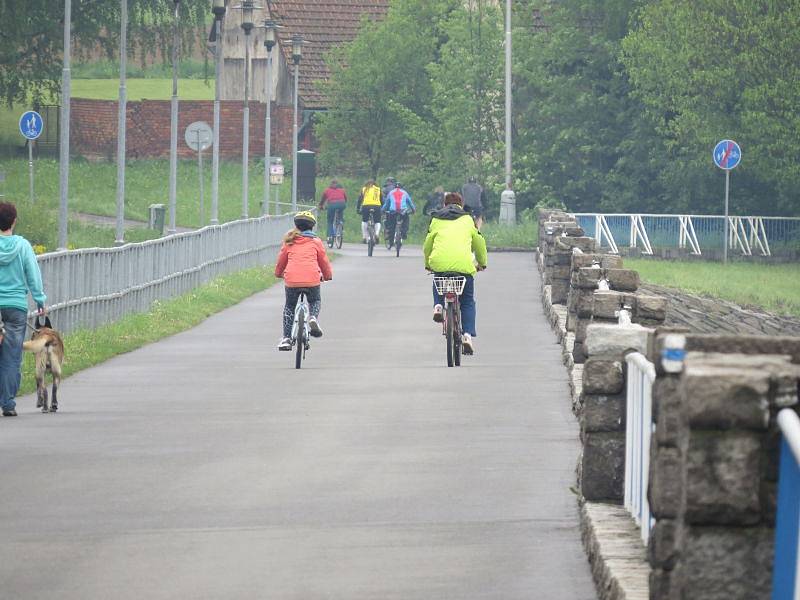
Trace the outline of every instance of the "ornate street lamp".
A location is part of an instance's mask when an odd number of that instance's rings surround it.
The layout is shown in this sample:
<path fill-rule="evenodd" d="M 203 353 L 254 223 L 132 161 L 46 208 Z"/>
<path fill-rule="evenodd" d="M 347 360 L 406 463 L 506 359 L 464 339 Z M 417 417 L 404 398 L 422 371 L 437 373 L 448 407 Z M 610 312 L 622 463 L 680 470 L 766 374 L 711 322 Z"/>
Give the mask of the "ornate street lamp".
<path fill-rule="evenodd" d="M 299 66 L 302 56 L 302 48 L 304 41 L 300 34 L 296 34 L 292 36 L 292 60 L 294 64 L 294 94 L 293 117 L 293 144 L 292 167 L 292 211 L 296 213 L 297 207 L 297 193 L 298 163 L 297 159 L 298 153 L 298 88 Z"/>
<path fill-rule="evenodd" d="M 245 34 L 245 78 L 243 120 L 243 174 L 242 219 L 247 218 L 249 211 L 248 207 L 249 193 L 249 107 L 250 85 L 250 34 L 254 26 L 253 19 L 253 12 L 256 7 L 253 0 L 242 0 L 242 4 L 236 8 L 242 10 L 242 20 L 241 27 Z"/>
<path fill-rule="evenodd" d="M 211 225 L 219 224 L 218 211 L 219 187 L 219 150 L 220 140 L 221 82 L 223 58 L 222 54 L 223 36 L 223 22 L 226 11 L 225 0 L 213 0 L 212 9 L 215 20 L 215 96 L 214 104 L 213 127 L 212 176 Z"/>
<path fill-rule="evenodd" d="M 271 143 L 271 108 L 272 86 L 272 50 L 277 42 L 277 31 L 280 27 L 273 19 L 267 19 L 264 23 L 265 34 L 264 45 L 267 51 L 266 79 L 265 86 L 266 91 L 265 144 L 264 177 L 264 197 L 262 205 L 262 214 L 269 214 L 270 190 Z"/>

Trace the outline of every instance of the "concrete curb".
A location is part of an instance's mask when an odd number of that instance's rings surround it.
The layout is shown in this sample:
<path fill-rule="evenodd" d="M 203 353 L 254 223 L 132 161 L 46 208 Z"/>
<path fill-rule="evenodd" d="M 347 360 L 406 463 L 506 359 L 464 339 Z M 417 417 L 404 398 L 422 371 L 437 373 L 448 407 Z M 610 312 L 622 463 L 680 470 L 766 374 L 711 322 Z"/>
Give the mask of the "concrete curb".
<path fill-rule="evenodd" d="M 649 567 L 647 552 L 641 540 L 638 529 L 626 510 L 622 506 L 581 501 L 581 526 L 582 538 L 600 600 L 649 600 Z M 542 287 L 542 300 L 546 314 L 562 348 L 562 359 L 569 372 L 573 413 L 579 415 L 582 384 L 583 365 L 574 363 L 571 350 L 574 343 L 574 334 L 566 331 L 567 308 L 563 305 L 552 303 L 550 285 Z"/>

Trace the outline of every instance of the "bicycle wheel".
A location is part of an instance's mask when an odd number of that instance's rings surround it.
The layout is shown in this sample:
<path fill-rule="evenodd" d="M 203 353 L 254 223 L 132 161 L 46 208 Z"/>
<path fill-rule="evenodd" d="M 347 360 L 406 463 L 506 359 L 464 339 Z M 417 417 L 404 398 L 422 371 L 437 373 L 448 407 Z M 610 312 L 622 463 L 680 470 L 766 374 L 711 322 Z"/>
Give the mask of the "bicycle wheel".
<path fill-rule="evenodd" d="M 337 222 L 335 232 L 335 244 L 337 249 L 341 249 L 343 241 L 343 224 L 341 220 Z"/>
<path fill-rule="evenodd" d="M 296 343 L 296 351 L 295 368 L 300 369 L 301 367 L 304 351 L 306 339 L 305 328 L 305 311 L 301 310 L 298 315 L 298 329 Z"/>
<path fill-rule="evenodd" d="M 396 250 L 396 256 L 398 257 L 400 256 L 400 252 L 402 245 L 402 223 L 400 218 L 398 218 L 396 223 L 395 230 L 395 236 L 394 243 Z"/>
<path fill-rule="evenodd" d="M 446 322 L 446 335 L 447 361 L 447 367 L 454 367 L 454 356 L 455 352 L 453 332 L 454 334 L 454 308 L 452 303 L 447 304 L 447 311 L 445 316 Z"/>
<path fill-rule="evenodd" d="M 455 366 L 461 366 L 461 330 L 460 307 L 454 303 L 450 305 L 453 307 L 454 322 L 453 331 L 453 358 Z"/>

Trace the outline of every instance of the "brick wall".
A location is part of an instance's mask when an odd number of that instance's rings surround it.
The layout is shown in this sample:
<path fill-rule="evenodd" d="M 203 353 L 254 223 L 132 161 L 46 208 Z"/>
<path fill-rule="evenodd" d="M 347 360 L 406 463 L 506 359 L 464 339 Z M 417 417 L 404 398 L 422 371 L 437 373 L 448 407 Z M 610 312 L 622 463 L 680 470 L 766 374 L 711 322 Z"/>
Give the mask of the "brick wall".
<path fill-rule="evenodd" d="M 92 159 L 114 159 L 116 155 L 117 133 L 117 101 L 73 99 L 71 105 L 70 133 L 72 154 Z M 168 158 L 170 147 L 170 101 L 143 100 L 127 102 L 127 157 L 131 159 L 138 158 Z M 242 154 L 243 104 L 238 101 L 222 101 L 221 106 L 220 155 L 225 158 L 240 158 Z M 178 143 L 179 158 L 193 158 L 197 155 L 184 142 L 184 132 L 187 126 L 195 121 L 204 121 L 213 126 L 213 101 L 182 101 L 179 106 Z M 292 123 L 292 108 L 280 106 L 273 103 L 271 115 L 272 139 L 272 155 L 289 159 L 291 155 Z M 250 153 L 252 158 L 264 156 L 265 103 L 252 102 L 250 106 Z M 306 147 L 301 138 L 300 148 Z"/>

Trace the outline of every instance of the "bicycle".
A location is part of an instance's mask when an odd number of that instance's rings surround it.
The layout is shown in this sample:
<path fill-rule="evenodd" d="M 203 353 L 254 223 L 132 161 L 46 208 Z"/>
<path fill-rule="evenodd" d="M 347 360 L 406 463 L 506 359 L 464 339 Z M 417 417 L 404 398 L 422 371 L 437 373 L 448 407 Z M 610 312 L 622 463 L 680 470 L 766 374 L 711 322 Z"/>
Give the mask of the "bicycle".
<path fill-rule="evenodd" d="M 378 242 L 378 237 L 375 231 L 374 211 L 370 210 L 368 219 L 367 224 L 367 230 L 368 238 L 367 242 L 368 248 L 368 256 L 371 257 L 375 246 Z"/>
<path fill-rule="evenodd" d="M 337 249 L 341 249 L 343 241 L 343 209 L 332 209 L 336 211 L 334 217 L 334 232 L 332 237 L 328 241 L 329 248 L 333 248 L 335 244 Z M 332 210 L 329 206 L 328 210 Z"/>
<path fill-rule="evenodd" d="M 296 347 L 295 368 L 300 370 L 306 351 L 310 349 L 310 330 L 308 322 L 310 314 L 310 309 L 306 295 L 304 291 L 299 295 L 295 309 L 294 318 L 291 333 L 291 341 L 292 347 Z"/>
<path fill-rule="evenodd" d="M 434 284 L 439 295 L 443 297 L 443 334 L 446 338 L 447 367 L 461 366 L 462 344 L 462 328 L 460 304 L 459 299 L 466 284 L 466 278 L 463 274 L 455 273 L 434 273 Z"/>
<path fill-rule="evenodd" d="M 409 213 L 405 211 L 397 212 L 395 223 L 394 238 L 394 244 L 396 251 L 396 256 L 399 257 L 402 244 L 402 234 L 404 222 L 405 219 L 408 218 Z"/>

